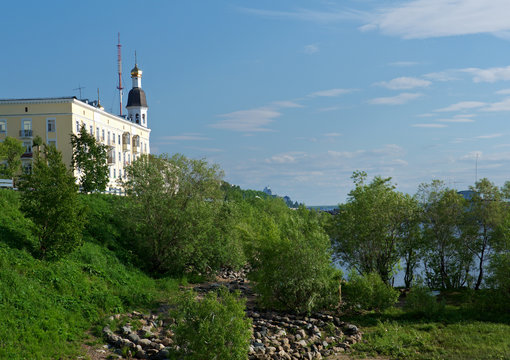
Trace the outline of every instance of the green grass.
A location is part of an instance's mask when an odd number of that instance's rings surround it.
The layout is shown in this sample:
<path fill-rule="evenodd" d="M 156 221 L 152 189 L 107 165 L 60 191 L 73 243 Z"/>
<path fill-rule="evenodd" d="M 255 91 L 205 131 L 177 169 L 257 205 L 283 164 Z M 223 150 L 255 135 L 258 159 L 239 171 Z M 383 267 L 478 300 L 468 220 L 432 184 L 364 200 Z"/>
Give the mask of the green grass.
<path fill-rule="evenodd" d="M 358 355 L 383 355 L 395 359 L 450 359 L 454 360 L 475 359 L 510 359 L 510 323 L 508 317 L 503 315 L 485 314 L 458 306 L 448 305 L 443 313 L 439 314 L 433 319 L 424 318 L 393 308 L 381 314 L 371 313 L 350 317 L 348 321 L 360 325 L 364 331 L 363 342 L 353 345 Z"/>
<path fill-rule="evenodd" d="M 55 262 L 48 262 L 35 259 L 26 251 L 11 248 L 0 242 L 0 359 L 40 359 L 73 358 L 80 354 L 80 347 L 87 331 L 94 327 L 99 328 L 107 315 L 126 311 L 131 308 L 150 308 L 160 301 L 170 301 L 169 297 L 178 291 L 179 280 L 171 279 L 154 280 L 135 268 L 128 267 L 119 262 L 113 253 L 99 245 L 88 243 L 70 256 Z"/>

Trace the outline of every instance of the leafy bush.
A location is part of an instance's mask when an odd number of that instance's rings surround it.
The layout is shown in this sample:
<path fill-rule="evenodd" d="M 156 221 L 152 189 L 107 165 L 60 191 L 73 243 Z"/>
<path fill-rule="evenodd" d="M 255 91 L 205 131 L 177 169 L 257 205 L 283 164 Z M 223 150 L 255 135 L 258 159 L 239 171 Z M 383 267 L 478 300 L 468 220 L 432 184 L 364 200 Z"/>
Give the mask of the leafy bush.
<path fill-rule="evenodd" d="M 344 302 L 344 306 L 351 309 L 364 310 L 376 310 L 381 311 L 390 307 L 396 303 L 399 295 L 398 291 L 383 282 L 380 276 L 376 273 L 371 273 L 362 275 L 352 272 L 349 277 L 349 281 L 344 285 L 342 287 L 342 298 Z"/>
<path fill-rule="evenodd" d="M 196 300 L 193 292 L 184 293 L 180 301 L 177 312 L 177 323 L 175 331 L 177 342 L 183 346 L 187 359 L 211 359 L 234 360 L 247 359 L 248 350 L 251 333 L 251 320 L 245 317 L 245 301 L 239 297 L 239 294 L 230 294 L 226 288 L 220 288 L 217 293 L 213 292 L 208 293 L 203 300 Z"/>
<path fill-rule="evenodd" d="M 25 248 L 32 252 L 34 248 L 35 240 L 32 235 L 31 230 L 33 224 L 30 220 L 25 218 L 19 209 L 19 193 L 11 190 L 0 189 L 0 242 L 3 242 L 7 244 L 11 247 L 20 249 Z"/>
<path fill-rule="evenodd" d="M 406 303 L 404 309 L 409 312 L 430 317 L 441 314 L 445 308 L 445 303 L 442 301 L 438 303 L 437 299 L 431 292 L 428 288 L 422 285 L 416 285 L 411 288 L 409 293 L 406 298 Z"/>
<path fill-rule="evenodd" d="M 251 276 L 255 283 L 256 291 L 261 295 L 260 300 L 264 306 L 300 312 L 309 312 L 330 307 L 338 304 L 338 286 L 342 274 L 331 265 L 330 241 L 320 225 L 317 213 L 301 208 L 297 211 L 289 210 L 283 202 L 278 201 L 270 211 L 280 208 L 280 213 L 269 214 L 262 212 L 256 212 L 258 227 L 255 231 L 257 244 L 252 255 L 253 272 Z"/>

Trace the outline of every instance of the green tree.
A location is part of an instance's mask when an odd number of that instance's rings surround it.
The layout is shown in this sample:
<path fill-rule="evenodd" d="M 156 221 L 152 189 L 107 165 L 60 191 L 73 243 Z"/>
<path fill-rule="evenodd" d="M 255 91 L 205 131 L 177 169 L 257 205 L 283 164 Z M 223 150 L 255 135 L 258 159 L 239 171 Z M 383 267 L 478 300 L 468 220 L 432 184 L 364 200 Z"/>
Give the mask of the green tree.
<path fill-rule="evenodd" d="M 384 282 L 388 283 L 392 277 L 392 274 L 402 255 L 398 245 L 407 237 L 413 235 L 411 230 L 414 214 L 414 200 L 395 190 L 390 178 L 375 177 L 370 184 L 365 184 L 366 172 L 355 172 L 352 177 L 354 181 L 355 187 L 349 194 L 348 202 L 339 206 L 339 213 L 333 217 L 333 222 L 330 230 L 336 257 L 341 263 L 346 264 L 354 268 L 361 274 L 376 272 L 380 275 Z"/>
<path fill-rule="evenodd" d="M 452 189 L 448 189 L 442 181 L 435 180 L 428 184 L 420 184 L 417 195 L 422 209 L 422 223 L 423 239 L 426 246 L 424 254 L 424 263 L 427 280 L 430 287 L 451 288 L 458 288 L 467 284 L 470 279 L 469 271 L 473 262 L 473 257 L 466 244 L 463 229 L 467 204 L 463 197 Z"/>
<path fill-rule="evenodd" d="M 482 283 L 484 275 L 484 269 L 488 258 L 496 244 L 501 242 L 505 234 L 509 230 L 501 228 L 505 226 L 506 205 L 502 200 L 502 194 L 498 187 L 491 183 L 486 177 L 474 183 L 476 185 L 469 188 L 473 192 L 466 213 L 466 245 L 478 261 L 478 274 L 474 289 L 479 289 Z"/>
<path fill-rule="evenodd" d="M 100 143 L 96 140 L 94 136 L 86 131 L 85 125 L 81 125 L 79 135 L 71 134 L 71 142 L 73 149 L 72 162 L 72 166 L 78 169 L 80 174 L 79 181 L 83 193 L 96 192 L 101 192 L 105 190 L 108 183 L 109 171 L 107 161 L 107 152 L 108 146 Z"/>
<path fill-rule="evenodd" d="M 156 156 L 142 156 L 126 168 L 127 178 L 124 184 L 130 204 L 126 214 L 133 228 L 131 232 L 136 235 L 135 245 L 140 255 L 154 272 L 171 272 L 180 273 L 185 270 L 202 272 L 210 268 L 219 266 L 216 260 L 221 259 L 232 238 L 223 232 L 217 230 L 222 227 L 217 222 L 230 217 L 221 211 L 228 213 L 229 209 L 223 207 L 222 194 L 220 187 L 223 174 L 217 165 L 210 165 L 204 160 L 193 160 L 178 154 L 171 157 L 166 155 Z"/>
<path fill-rule="evenodd" d="M 14 138 L 10 137 L 6 137 L 5 142 L 0 142 L 0 176 L 4 176 L 8 178 L 13 178 L 21 173 L 21 155 L 25 152 L 25 148 L 20 141 Z M 5 164 L 1 164 L 4 160 Z"/>
<path fill-rule="evenodd" d="M 63 162 L 61 153 L 53 146 L 43 145 L 42 152 L 35 155 L 32 172 L 24 176 L 20 185 L 21 195 L 21 209 L 27 217 L 31 219 L 34 224 L 33 232 L 38 241 L 38 253 L 41 258 L 57 258 L 70 252 L 81 245 L 83 222 L 80 216 L 82 212 L 77 193 L 78 188 L 73 175 Z"/>

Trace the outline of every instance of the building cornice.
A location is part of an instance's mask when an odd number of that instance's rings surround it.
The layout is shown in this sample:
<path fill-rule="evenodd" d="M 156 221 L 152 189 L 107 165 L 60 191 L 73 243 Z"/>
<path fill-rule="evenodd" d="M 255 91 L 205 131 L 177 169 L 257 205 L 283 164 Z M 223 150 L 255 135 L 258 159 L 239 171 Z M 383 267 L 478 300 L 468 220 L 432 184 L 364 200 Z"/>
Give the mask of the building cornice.
<path fill-rule="evenodd" d="M 77 98 L 73 97 L 60 97 L 58 98 L 41 98 L 19 99 L 0 99 L 0 104 L 40 104 L 61 103 L 70 103 Z"/>

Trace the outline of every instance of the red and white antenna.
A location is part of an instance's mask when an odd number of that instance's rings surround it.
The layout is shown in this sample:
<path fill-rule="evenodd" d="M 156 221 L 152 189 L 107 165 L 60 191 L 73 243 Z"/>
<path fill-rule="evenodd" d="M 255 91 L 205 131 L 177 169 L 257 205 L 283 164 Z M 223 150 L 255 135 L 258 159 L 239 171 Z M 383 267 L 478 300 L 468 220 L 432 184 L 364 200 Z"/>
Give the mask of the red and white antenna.
<path fill-rule="evenodd" d="M 122 89 L 123 91 L 122 82 L 122 67 L 121 52 L 120 33 L 119 31 L 118 36 L 118 46 L 117 44 L 118 52 L 118 69 L 119 83 L 117 87 L 119 91 L 120 103 L 120 116 L 122 116 L 122 106 L 123 102 L 122 98 L 123 94 Z"/>

